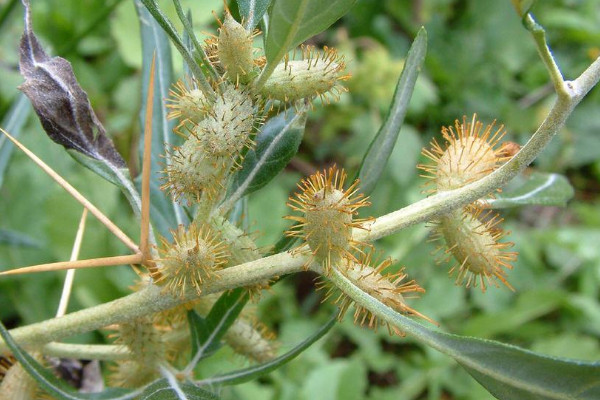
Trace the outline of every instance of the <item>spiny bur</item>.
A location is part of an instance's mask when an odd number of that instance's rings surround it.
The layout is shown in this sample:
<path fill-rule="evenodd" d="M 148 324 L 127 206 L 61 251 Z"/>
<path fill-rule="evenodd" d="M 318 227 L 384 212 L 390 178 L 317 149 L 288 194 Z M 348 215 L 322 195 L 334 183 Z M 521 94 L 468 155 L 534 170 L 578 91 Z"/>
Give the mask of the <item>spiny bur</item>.
<path fill-rule="evenodd" d="M 253 47 L 253 39 L 258 33 L 248 31 L 232 17 L 230 13 L 226 11 L 223 23 L 220 27 L 216 47 L 217 45 L 216 53 L 219 63 L 226 73 L 225 75 L 229 81 L 234 82 L 248 83 L 256 74 L 254 70 Z"/>
<path fill-rule="evenodd" d="M 118 361 L 111 374 L 110 379 L 112 383 L 120 387 L 127 387 L 136 388 L 148 383 L 156 379 L 160 376 L 159 366 L 167 360 L 167 350 L 161 334 L 154 325 L 151 317 L 143 317 L 127 323 L 120 324 L 116 333 L 110 336 L 115 338 L 115 343 L 126 346 L 132 354 L 132 358 L 128 360 Z"/>
<path fill-rule="evenodd" d="M 192 136 L 180 146 L 175 146 L 168 152 L 167 159 L 168 160 L 163 174 L 163 183 L 160 188 L 167 192 L 177 201 L 186 200 L 190 203 L 199 202 L 202 195 L 206 195 L 210 199 L 216 198 L 223 189 L 223 182 L 229 171 L 225 165 L 208 156 L 202 143 L 199 139 Z"/>
<path fill-rule="evenodd" d="M 456 275 L 455 281 L 457 285 L 465 284 L 466 287 L 475 287 L 480 286 L 484 293 L 488 284 L 498 286 L 496 282 L 499 281 L 513 291 L 515 289 L 507 282 L 505 269 L 512 269 L 511 262 L 515 261 L 518 253 L 506 251 L 514 245 L 512 242 L 500 242 L 500 240 L 508 234 L 497 226 L 503 220 L 491 212 L 483 212 L 477 209 L 461 209 L 453 212 L 441 218 L 434 225 L 434 239 L 443 239 L 446 245 L 438 247 L 438 251 L 445 247 L 444 256 L 439 261 L 448 261 L 451 254 L 457 262 L 449 271 L 450 276 Z"/>
<path fill-rule="evenodd" d="M 218 272 L 227 262 L 229 255 L 228 247 L 221 239 L 220 235 L 209 227 L 204 225 L 199 226 L 194 222 L 186 228 L 181 224 L 176 231 L 171 231 L 173 235 L 173 242 L 169 242 L 161 237 L 162 245 L 159 249 L 161 267 L 154 275 L 156 283 L 164 286 L 167 291 L 174 295 L 183 297 L 188 290 L 194 289 L 199 295 L 202 291 L 202 287 L 205 282 L 218 278 Z"/>
<path fill-rule="evenodd" d="M 303 214 L 299 216 L 286 216 L 285 218 L 298 223 L 285 233 L 289 236 L 300 237 L 307 243 L 313 255 L 314 260 L 322 264 L 325 274 L 329 273 L 329 268 L 344 258 L 355 259 L 351 250 L 360 251 L 360 243 L 351 238 L 353 228 L 364 228 L 364 223 L 369 219 L 354 219 L 358 209 L 370 205 L 367 199 L 361 194 L 357 193 L 359 181 L 357 180 L 345 190 L 344 186 L 347 176 L 344 170 L 339 170 L 334 166 L 326 170 L 320 171 L 303 180 L 297 185 L 300 191 L 290 198 L 288 204 L 293 210 Z"/>
<path fill-rule="evenodd" d="M 488 284 L 495 284 L 498 280 L 512 290 L 512 286 L 507 282 L 505 269 L 512 269 L 511 262 L 516 260 L 517 253 L 506 250 L 514 245 L 509 242 L 503 243 L 499 241 L 506 235 L 499 226 L 501 219 L 490 211 L 483 214 L 480 203 L 474 203 L 462 209 L 456 210 L 433 222 L 434 240 L 444 240 L 446 249 L 443 258 L 446 262 L 451 254 L 459 264 L 450 269 L 450 276 L 456 275 L 456 285 L 480 286 L 482 291 L 486 290 Z M 431 143 L 431 150 L 424 149 L 422 154 L 431 160 L 431 164 L 421 165 L 417 167 L 426 172 L 425 176 L 433 186 L 432 192 L 441 192 L 460 188 L 484 177 L 495 170 L 508 159 L 507 147 L 498 145 L 505 134 L 503 125 L 494 130 L 495 122 L 489 125 L 482 131 L 483 124 L 477 120 L 475 113 L 469 123 L 464 116 L 461 123 L 456 119 L 454 127 L 443 127 L 442 132 L 445 142 L 443 147 L 434 139 Z"/>
<path fill-rule="evenodd" d="M 189 140 L 195 139 L 200 142 L 199 150 L 204 152 L 205 158 L 210 159 L 217 167 L 219 163 L 224 166 L 229 165 L 239 156 L 244 148 L 254 146 L 250 136 L 255 125 L 255 107 L 252 96 L 248 90 L 229 84 L 225 84 L 221 95 L 219 95 L 204 119 L 192 128 L 192 134 Z"/>
<path fill-rule="evenodd" d="M 462 123 L 457 119 L 454 126 L 442 127 L 442 133 L 446 146 L 441 146 L 436 139 L 431 140 L 431 150 L 423 149 L 422 154 L 430 159 L 431 163 L 418 165 L 418 168 L 428 173 L 424 177 L 428 178 L 434 186 L 433 191 L 438 192 L 460 188 L 485 176 L 494 171 L 506 158 L 502 149 L 499 144 L 506 133 L 503 125 L 494 130 L 495 122 L 487 126 L 482 133 L 483 124 L 476 119 L 476 113 L 468 123 L 464 115 Z"/>
<path fill-rule="evenodd" d="M 344 259 L 334 267 L 358 288 L 398 312 L 406 315 L 417 316 L 432 322 L 429 318 L 410 307 L 406 302 L 406 296 L 425 292 L 414 280 L 402 283 L 407 276 L 402 270 L 392 274 L 383 272 L 392 264 L 391 258 L 386 259 L 379 263 L 373 260 L 373 251 L 369 251 L 360 255 L 359 260 Z M 343 318 L 350 306 L 355 304 L 354 300 L 339 288 L 325 280 L 318 283 L 318 288 L 327 290 L 324 301 L 332 299 L 334 304 L 338 305 L 340 309 L 339 318 Z M 355 305 L 354 322 L 362 326 L 366 325 L 373 329 L 377 329 L 381 322 L 369 310 L 359 305 Z M 399 329 L 386 323 L 388 330 L 390 334 L 404 335 Z"/>
<path fill-rule="evenodd" d="M 193 80 L 187 85 L 181 80 L 178 80 L 169 91 L 169 96 L 166 100 L 166 106 L 169 111 L 167 118 L 179 120 L 178 128 L 188 123 L 193 124 L 197 124 L 202 120 L 209 109 L 210 105 L 204 93 L 198 88 Z"/>
<path fill-rule="evenodd" d="M 301 46 L 302 60 L 291 60 L 286 56 L 283 62 L 277 65 L 275 69 L 260 91 L 264 97 L 286 103 L 306 98 L 320 97 L 323 102 L 327 103 L 331 94 L 335 99 L 345 90 L 338 82 L 346 80 L 350 77 L 344 74 L 345 64 L 342 58 L 338 56 L 337 50 L 325 47 L 321 52 L 310 46 Z"/>

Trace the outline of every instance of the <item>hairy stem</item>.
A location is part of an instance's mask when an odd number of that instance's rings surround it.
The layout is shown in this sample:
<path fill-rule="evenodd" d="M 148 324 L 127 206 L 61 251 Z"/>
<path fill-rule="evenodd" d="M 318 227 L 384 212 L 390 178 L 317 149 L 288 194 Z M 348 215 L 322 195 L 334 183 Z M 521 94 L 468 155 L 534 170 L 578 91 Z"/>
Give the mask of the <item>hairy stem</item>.
<path fill-rule="evenodd" d="M 165 293 L 157 285 L 149 285 L 143 289 L 130 295 L 110 302 L 55 318 L 11 330 L 10 333 L 19 344 L 28 347 L 60 340 L 64 338 L 102 328 L 109 325 L 122 323 L 172 308 L 200 297 L 193 288 L 182 297 L 174 297 Z M 213 293 L 263 282 L 278 276 L 300 271 L 307 262 L 309 257 L 301 254 L 280 253 L 274 255 L 226 269 L 219 272 L 219 279 L 206 283 L 206 287 L 202 290 L 202 295 Z M 5 343 L 0 342 L 0 354 L 7 350 Z"/>

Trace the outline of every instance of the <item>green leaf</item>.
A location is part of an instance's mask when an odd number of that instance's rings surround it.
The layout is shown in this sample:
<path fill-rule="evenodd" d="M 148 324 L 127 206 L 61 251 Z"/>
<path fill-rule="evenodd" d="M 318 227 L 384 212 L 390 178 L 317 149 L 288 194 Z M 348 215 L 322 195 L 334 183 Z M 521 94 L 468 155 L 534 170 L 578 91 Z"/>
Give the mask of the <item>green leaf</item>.
<path fill-rule="evenodd" d="M 29 102 L 26 96 L 20 93 L 3 119 L 1 123 L 2 128 L 14 137 L 17 138 L 21 135 L 21 130 L 31 110 Z M 4 135 L 0 135 L 0 187 L 2 186 L 4 175 L 8 165 L 14 146 L 10 140 Z"/>
<path fill-rule="evenodd" d="M 192 354 L 195 354 L 190 364 L 192 365 L 186 369 L 193 369 L 199 360 L 208 356 L 214 352 L 220 345 L 220 341 L 223 336 L 242 310 L 249 298 L 247 289 L 243 288 L 238 288 L 234 290 L 225 292 L 213 306 L 210 312 L 204 319 L 197 315 L 193 310 L 188 313 L 188 319 L 190 323 L 192 342 Z"/>
<path fill-rule="evenodd" d="M 185 217 L 181 207 L 164 192 L 159 190 L 162 166 L 161 161 L 171 146 L 180 144 L 180 138 L 173 133 L 174 121 L 168 121 L 164 99 L 168 98 L 173 74 L 170 46 L 167 36 L 147 10 L 136 1 L 136 10 L 139 17 L 142 41 L 143 60 L 142 83 L 142 108 L 140 112 L 140 126 L 145 126 L 146 100 L 150 78 L 150 69 L 154 55 L 156 72 L 153 104 L 152 127 L 153 131 L 152 138 L 151 174 L 150 176 L 152 191 L 151 199 L 153 224 L 161 235 L 165 237 L 169 236 L 169 230 L 185 222 Z M 143 157 L 144 141 L 144 135 L 142 131 L 139 146 L 140 165 Z"/>
<path fill-rule="evenodd" d="M 241 169 L 235 177 L 230 190 L 231 194 L 221 208 L 226 210 L 232 207 L 238 199 L 263 187 L 277 175 L 297 152 L 303 137 L 306 120 L 306 113 L 303 109 L 296 112 L 289 110 L 272 118 L 265 124 L 256 139 L 256 147 L 247 152 Z"/>
<path fill-rule="evenodd" d="M 217 400 L 220 398 L 213 393 L 200 388 L 190 383 L 184 382 L 183 383 L 177 382 L 170 383 L 167 379 L 161 379 L 154 382 L 146 388 L 140 396 L 140 400 L 175 400 L 179 399 L 196 400 Z M 176 384 L 177 388 L 173 388 Z"/>
<path fill-rule="evenodd" d="M 288 51 L 309 38 L 323 31 L 344 15 L 352 6 L 356 0 L 275 0 L 269 12 L 269 24 L 265 52 L 268 63 L 278 63 Z"/>
<path fill-rule="evenodd" d="M 1 322 L 0 323 L 0 336 L 2 337 L 14 356 L 22 366 L 37 382 L 46 391 L 60 400 L 87 400 L 91 399 L 106 400 L 125 400 L 135 398 L 139 393 L 124 389 L 110 389 L 102 393 L 90 394 L 85 394 L 79 393 L 65 383 L 59 380 L 51 371 L 46 369 L 33 358 L 19 347 Z"/>
<path fill-rule="evenodd" d="M 0 244 L 7 244 L 12 246 L 35 247 L 40 247 L 40 243 L 39 243 L 34 239 L 22 233 L 10 230 L 0 229 Z"/>
<path fill-rule="evenodd" d="M 314 343 L 322 337 L 335 325 L 337 317 L 337 313 L 332 316 L 328 322 L 312 335 L 288 352 L 266 363 L 231 372 L 226 374 L 220 375 L 198 382 L 197 385 L 206 385 L 225 384 L 227 385 L 238 384 L 252 380 L 271 372 L 295 358 Z"/>
<path fill-rule="evenodd" d="M 244 24 L 245 29 L 249 31 L 253 30 L 257 26 L 270 5 L 271 0 L 237 0 L 238 5 L 240 13 L 243 18 Z"/>
<path fill-rule="evenodd" d="M 198 57 L 197 64 L 205 67 L 211 74 L 214 79 L 218 79 L 218 76 L 204 49 L 198 40 L 195 34 L 190 13 L 187 17 L 184 13 L 179 0 L 172 0 L 178 16 L 184 28 L 184 36 L 182 42 L 189 52 L 191 48 L 188 44 L 189 41 L 193 46 L 194 52 Z"/>
<path fill-rule="evenodd" d="M 182 39 L 177 32 L 171 21 L 166 17 L 158 7 L 156 0 L 135 0 L 136 9 L 140 9 L 140 2 L 144 5 L 153 18 L 170 38 L 173 43 L 194 75 L 194 76 L 204 92 L 212 96 L 214 92 L 196 61 L 190 52 L 186 47 Z"/>
<path fill-rule="evenodd" d="M 334 268 L 331 278 L 336 285 L 359 304 L 370 310 L 374 315 L 399 328 L 419 341 L 449 355 L 471 374 L 475 379 L 497 398 L 503 400 L 536 400 L 549 399 L 591 400 L 600 398 L 600 362 L 591 363 L 545 356 L 513 346 L 493 341 L 443 333 L 431 330 L 388 307 L 358 288 Z"/>
<path fill-rule="evenodd" d="M 574 195 L 574 190 L 566 177 L 560 174 L 550 173 L 535 172 L 525 177 L 521 176 L 511 182 L 511 184 L 507 187 L 493 199 L 485 200 L 494 208 L 506 208 L 527 205 L 566 206 L 566 204 Z"/>
<path fill-rule="evenodd" d="M 364 157 L 357 177 L 361 182 L 360 187 L 365 196 L 371 193 L 379 180 L 397 141 L 408 107 L 418 75 L 421 70 L 427 50 L 427 31 L 422 27 L 419 31 L 410 49 L 402 72 L 398 81 L 394 95 L 387 117 L 370 145 Z"/>

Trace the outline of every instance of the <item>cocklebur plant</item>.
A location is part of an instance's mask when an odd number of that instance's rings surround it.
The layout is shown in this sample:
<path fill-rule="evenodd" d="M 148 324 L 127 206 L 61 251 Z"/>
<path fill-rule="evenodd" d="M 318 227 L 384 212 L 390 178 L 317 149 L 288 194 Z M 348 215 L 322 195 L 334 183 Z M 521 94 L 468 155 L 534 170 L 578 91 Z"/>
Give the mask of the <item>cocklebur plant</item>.
<path fill-rule="evenodd" d="M 26 81 L 21 88 L 29 97 L 49 136 L 65 147 L 73 157 L 123 190 L 141 221 L 139 246 L 42 162 L 36 161 L 135 253 L 131 255 L 36 266 L 26 271 L 132 264 L 140 277 L 134 293 L 121 299 L 3 333 L 0 350 L 7 360 L 13 355 L 44 391 L 57 398 L 89 398 L 63 385 L 28 353 L 112 361 L 108 381 L 115 389 L 104 392 L 103 398 L 152 398 L 155 392 L 167 393 L 168 398 L 217 398 L 218 386 L 248 381 L 277 368 L 311 345 L 334 325 L 335 317 L 307 340 L 280 356 L 270 334 L 259 324 L 240 319 L 250 295 L 260 302 L 260 291 L 281 276 L 307 269 L 321 275 L 324 296 L 339 307 L 339 319 L 353 306 L 355 323 L 373 328 L 384 324 L 393 335 L 407 335 L 452 357 L 498 398 L 598 398 L 599 365 L 550 358 L 499 343 L 441 333 L 421 311 L 413 295 L 427 296 L 420 285 L 406 278 L 413 266 L 387 273 L 392 261 L 378 254 L 371 242 L 417 223 L 429 222 L 437 235 L 444 239 L 443 252 L 457 260 L 452 273 L 458 284 L 485 286 L 498 280 L 504 283 L 515 254 L 506 250 L 496 217 L 488 210 L 494 193 L 533 161 L 560 128 L 575 107 L 600 78 L 600 59 L 596 61 L 574 81 L 564 81 L 545 42 L 544 33 L 526 10 L 516 9 L 534 38 L 557 93 L 556 103 L 538 130 L 511 158 L 498 141 L 504 129 L 483 128 L 474 116 L 441 131 L 448 143 L 424 151 L 433 164 L 422 166 L 435 186 L 429 197 L 378 218 L 357 216 L 376 200 L 369 197 L 393 148 L 418 74 L 425 57 L 426 33 L 419 31 L 406 60 L 387 119 L 366 152 L 357 179 L 349 179 L 342 168 L 330 167 L 302 180 L 290 199 L 292 227 L 272 251 L 259 248 L 243 223 L 247 196 L 268 183 L 296 154 L 311 102 L 320 97 L 325 102 L 336 98 L 348 76 L 336 50 L 300 48 L 298 59 L 292 54 L 300 43 L 333 23 L 347 11 L 353 1 L 320 2 L 266 1 L 238 3 L 242 17 L 239 22 L 226 10 L 217 35 L 201 45 L 178 1 L 174 2 L 188 39 L 184 41 L 152 0 L 137 5 L 145 44 L 145 102 L 141 192 L 135 187 L 65 59 L 48 57 L 34 35 L 26 1 L 26 27 L 21 46 L 21 71 Z M 242 370 L 214 376 L 199 376 L 196 367 L 225 344 L 259 363 Z M 155 65 L 160 72 L 169 67 L 170 57 L 154 51 L 165 46 L 163 28 L 183 56 L 191 75 L 174 85 L 155 78 Z M 113 343 L 95 347 L 57 342 L 66 337 L 111 326 L 117 333 Z M 264 56 L 254 47 L 255 27 L 260 23 L 264 37 Z M 151 118 L 167 108 L 176 131 L 165 130 L 170 121 Z M 12 398 L 28 394 L 7 385 L 0 386 Z M 428 324 L 424 326 L 406 316 L 416 316 Z M 163 193 L 150 190 L 152 185 L 163 187 Z"/>

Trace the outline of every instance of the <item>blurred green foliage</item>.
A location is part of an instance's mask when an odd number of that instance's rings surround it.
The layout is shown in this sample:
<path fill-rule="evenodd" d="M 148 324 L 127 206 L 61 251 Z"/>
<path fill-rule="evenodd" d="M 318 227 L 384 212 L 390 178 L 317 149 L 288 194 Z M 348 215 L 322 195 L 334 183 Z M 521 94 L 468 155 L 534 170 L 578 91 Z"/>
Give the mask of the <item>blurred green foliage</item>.
<path fill-rule="evenodd" d="M 339 102 L 323 107 L 318 103 L 310 116 L 301 151 L 283 174 L 250 198 L 250 220 L 262 246 L 274 244 L 287 227 L 285 202 L 300 177 L 335 162 L 353 175 L 387 111 L 408 47 L 420 25 L 426 26 L 429 38 L 428 53 L 399 140 L 386 170 L 371 199 L 370 215 L 379 216 L 422 198 L 421 181 L 415 166 L 420 160 L 419 151 L 443 126 L 475 111 L 485 123 L 495 119 L 506 125 L 511 140 L 524 144 L 553 102 L 552 87 L 529 34 L 522 26 L 509 1 L 447 0 L 359 0 L 353 10 L 326 32 L 310 40 L 313 44 L 336 46 L 345 57 L 353 77 Z M 507 277 L 517 292 L 491 287 L 486 294 L 456 286 L 446 275 L 447 267 L 434 264 L 426 226 L 413 227 L 381 240 L 380 247 L 428 291 L 411 305 L 436 320 L 449 332 L 499 340 L 548 354 L 587 360 L 600 360 L 600 252 L 597 247 L 600 240 L 600 91 L 596 88 L 574 112 L 566 127 L 531 168 L 535 171 L 565 173 L 575 188 L 575 198 L 566 208 L 528 207 L 503 212 L 520 258 Z M 491 396 L 449 358 L 405 338 L 389 337 L 384 330 L 373 333 L 355 327 L 348 316 L 333 332 L 294 361 L 262 380 L 222 390 L 223 399 L 487 399 Z M 137 20 L 130 1 L 64 1 L 50 0 L 33 4 L 35 30 L 53 54 L 68 58 L 96 111 L 134 172 L 140 93 L 141 54 Z M 22 154 L 15 151 L 0 191 L 0 229 L 17 232 L 34 241 L 33 248 L 0 242 L 0 269 L 68 259 L 82 208 Z M 537 3 L 532 11 L 548 33 L 550 45 L 566 78 L 575 78 L 600 52 L 600 10 L 596 0 L 551 0 Z M 312 333 L 330 314 L 330 305 L 319 305 L 322 294 L 314 291 L 313 276 L 307 273 L 285 278 L 257 304 L 265 322 L 277 330 L 282 349 L 289 348 Z M 66 178 L 134 238 L 138 236 L 137 224 L 118 190 L 74 162 L 60 147 L 50 142 L 33 117 L 21 136 L 25 144 Z M 52 317 L 57 307 L 63 273 L 45 273 L 0 280 L 0 318 L 13 327 Z M 22 30 L 21 5 L 6 0 L 0 7 L 9 12 L 0 27 L 0 114 L 5 112 L 16 95 L 19 82 L 17 45 Z M 125 267 L 78 271 L 70 311 L 126 295 L 135 275 Z M 125 254 L 127 250 L 90 216 L 80 258 Z M 192 11 L 197 32 L 214 32 L 216 25 L 210 11 L 220 12 L 220 1 L 181 2 Z M 202 368 L 213 373 L 243 361 L 224 350 Z M 173 16 L 172 3 L 160 3 Z M 89 334 L 79 342 L 97 338 Z"/>

